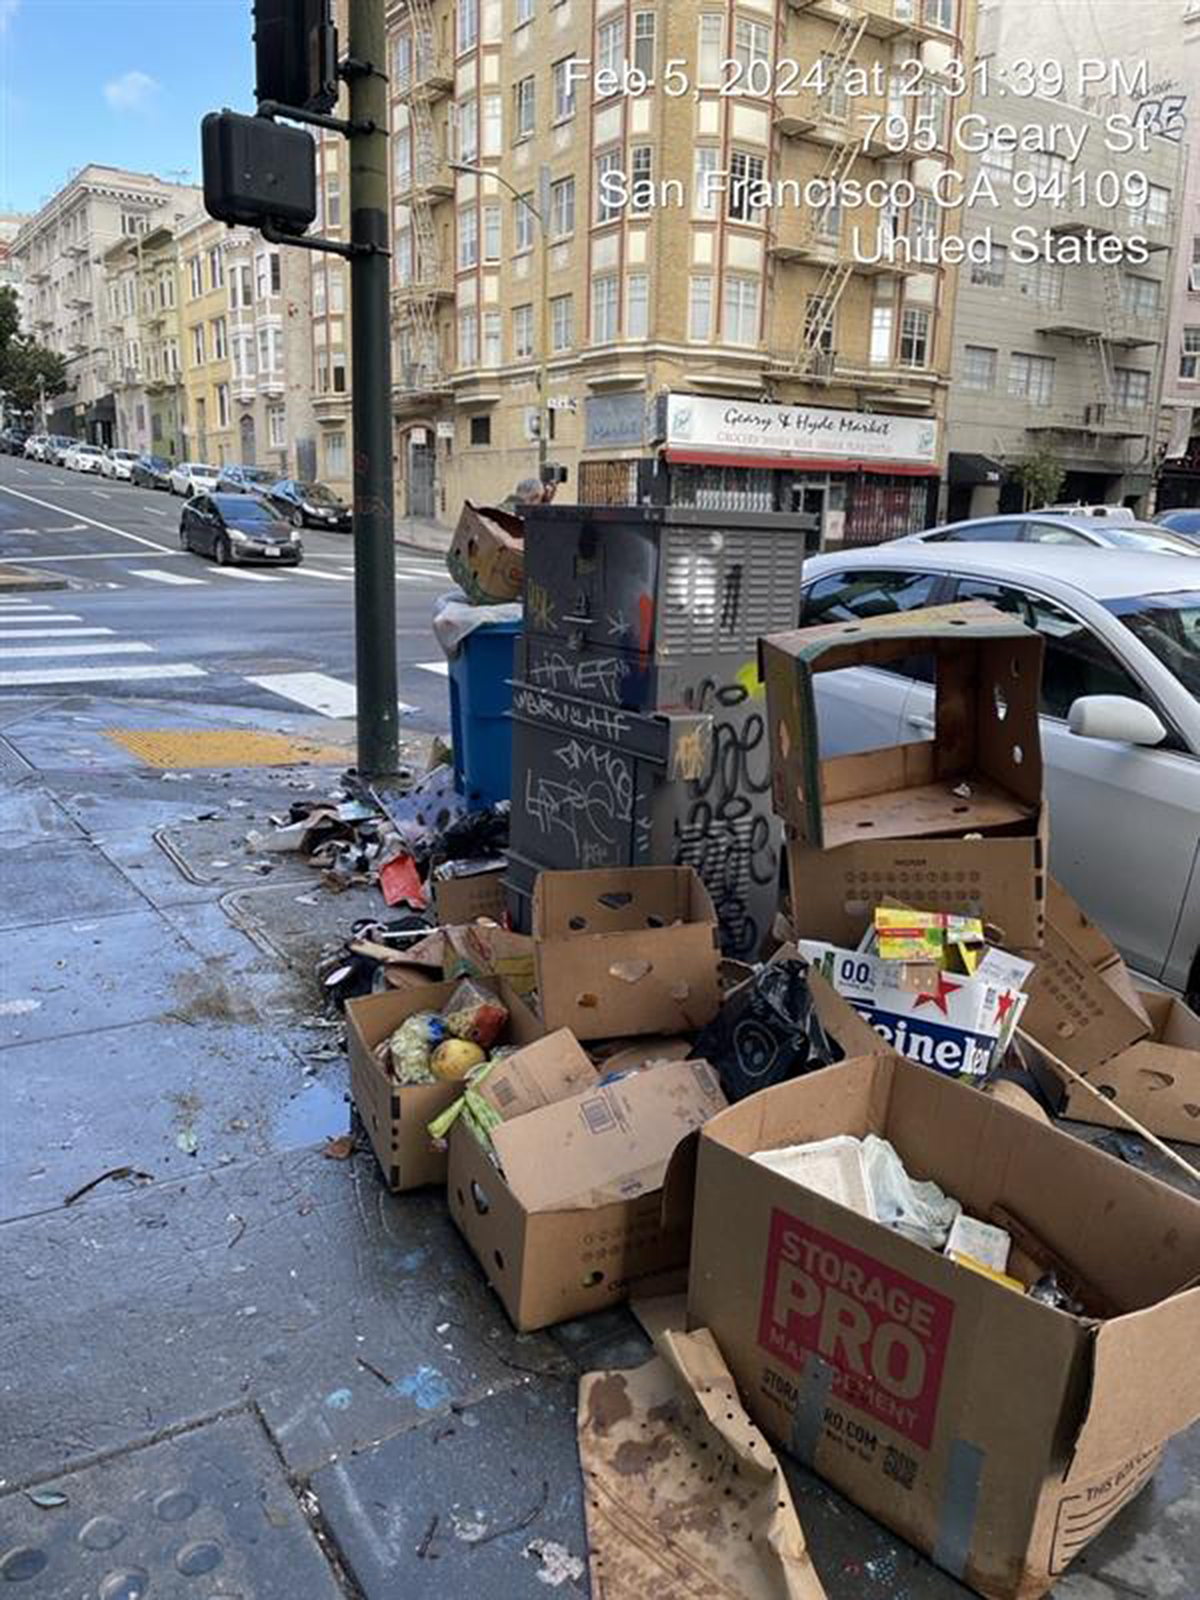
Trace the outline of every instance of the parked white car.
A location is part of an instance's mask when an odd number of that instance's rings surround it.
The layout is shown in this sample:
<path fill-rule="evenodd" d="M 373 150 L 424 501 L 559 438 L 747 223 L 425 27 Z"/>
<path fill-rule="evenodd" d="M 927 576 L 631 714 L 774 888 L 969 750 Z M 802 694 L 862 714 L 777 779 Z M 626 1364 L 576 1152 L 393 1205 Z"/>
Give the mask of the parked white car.
<path fill-rule="evenodd" d="M 906 540 L 812 559 L 805 567 L 802 625 L 877 616 L 960 600 L 983 599 L 1028 621 L 1046 640 L 1041 726 L 1050 822 L 1050 868 L 1138 971 L 1200 1002 L 1200 571 L 1174 556 L 1021 544 L 923 544 Z M 823 753 L 831 755 L 914 741 L 931 736 L 934 695 L 929 660 L 916 657 L 889 669 L 859 668 L 821 674 L 818 681 Z"/>
<path fill-rule="evenodd" d="M 110 449 L 102 462 L 100 470 L 102 475 L 113 480 L 130 480 L 132 466 L 139 458 L 139 453 L 124 449 Z"/>
<path fill-rule="evenodd" d="M 63 464 L 70 470 L 85 473 L 100 473 L 105 459 L 105 452 L 101 447 L 87 443 L 78 443 L 67 454 Z"/>
<path fill-rule="evenodd" d="M 26 439 L 23 449 L 23 453 L 26 459 L 34 459 L 39 460 L 43 459 L 43 452 L 48 440 L 47 434 L 32 434 Z"/>
<path fill-rule="evenodd" d="M 208 493 L 215 489 L 220 469 L 211 465 L 189 462 L 182 462 L 172 468 L 169 477 L 170 493 L 190 498 L 197 493 Z"/>
<path fill-rule="evenodd" d="M 1156 523 L 1140 522 L 1122 507 L 1111 508 L 1117 514 L 1108 519 L 1098 513 L 1105 508 L 1082 508 L 1075 510 L 1043 510 L 978 518 L 932 528 L 904 537 L 901 543 L 966 543 L 973 544 L 1018 543 L 1081 547 L 1088 546 L 1137 551 L 1147 554 L 1177 554 L 1193 559 L 1200 557 L 1200 544 Z"/>

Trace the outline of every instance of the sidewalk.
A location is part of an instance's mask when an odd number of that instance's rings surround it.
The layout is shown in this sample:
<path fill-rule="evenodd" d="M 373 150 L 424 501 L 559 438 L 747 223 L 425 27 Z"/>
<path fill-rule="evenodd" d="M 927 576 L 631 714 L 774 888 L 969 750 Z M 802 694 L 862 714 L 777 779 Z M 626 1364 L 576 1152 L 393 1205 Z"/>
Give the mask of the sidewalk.
<path fill-rule="evenodd" d="M 348 1129 L 346 1061 L 311 980 L 316 953 L 382 904 L 373 888 L 330 894 L 303 861 L 248 851 L 245 836 L 294 799 L 335 785 L 341 766 L 249 765 L 259 733 L 330 739 L 328 722 L 211 707 L 190 710 L 76 697 L 0 701 L 0 940 L 4 1158 L 0 1179 L 8 1304 L 0 1331 L 0 1575 L 39 1600 L 78 1594 L 244 1596 L 248 1600 L 493 1600 L 587 1594 L 581 1484 L 574 1433 L 578 1373 L 643 1360 L 649 1344 L 625 1309 L 518 1337 L 453 1228 L 440 1193 L 388 1196 L 368 1149 L 341 1161 L 322 1155 L 325 1139 Z M 1174 1443 L 1151 1488 L 1100 1537 L 1054 1593 L 1062 1600 L 1113 1600 L 1192 1593 L 1200 1438 Z M 798 1510 L 830 1600 L 959 1600 L 968 1592 L 800 1468 L 788 1465 Z M 196 732 L 236 732 L 247 765 L 222 769 L 150 767 L 112 734 L 168 728 L 199 752 Z"/>
<path fill-rule="evenodd" d="M 12 564 L 0 564 L 0 593 L 8 592 L 17 593 L 37 591 L 66 589 L 69 585 L 65 578 Z"/>
<path fill-rule="evenodd" d="M 443 554 L 449 551 L 453 536 L 453 529 L 431 519 L 406 517 L 398 517 L 396 521 L 396 540 L 398 544 L 411 548 Z"/>

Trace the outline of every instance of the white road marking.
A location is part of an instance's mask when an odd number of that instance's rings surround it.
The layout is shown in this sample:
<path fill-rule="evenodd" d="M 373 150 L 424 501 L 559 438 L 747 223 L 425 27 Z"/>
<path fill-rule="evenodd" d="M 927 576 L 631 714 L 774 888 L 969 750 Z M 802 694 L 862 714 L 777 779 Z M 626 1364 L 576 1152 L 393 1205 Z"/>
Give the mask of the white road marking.
<path fill-rule="evenodd" d="M 56 613 L 52 607 L 43 607 L 39 606 L 20 610 L 0 610 L 0 624 L 10 620 L 19 621 L 32 619 L 40 623 L 82 622 L 83 618 L 77 614 L 63 613 Z"/>
<path fill-rule="evenodd" d="M 76 522 L 68 525 L 44 528 L 36 531 L 48 535 L 55 535 L 85 531 L 88 525 L 84 522 Z"/>
<path fill-rule="evenodd" d="M 320 672 L 297 672 L 251 677 L 248 681 L 269 691 L 329 717 L 353 717 L 356 713 L 356 687 Z"/>
<path fill-rule="evenodd" d="M 215 567 L 214 571 L 227 577 L 251 581 L 279 582 L 283 578 L 278 574 L 257 573 L 230 567 Z"/>
<path fill-rule="evenodd" d="M 395 572 L 397 580 L 401 581 L 441 585 L 450 583 L 449 574 L 440 577 L 434 572 L 415 572 L 399 569 Z"/>
<path fill-rule="evenodd" d="M 18 535 L 22 536 L 35 535 L 39 530 L 32 527 L 16 527 L 14 528 L 5 528 L 0 531 L 7 535 Z"/>
<path fill-rule="evenodd" d="M 49 658 L 153 653 L 154 647 L 146 643 L 135 641 L 117 641 L 109 643 L 94 643 L 73 645 L 27 646 L 6 647 L 0 644 L 0 658 L 27 657 Z"/>
<path fill-rule="evenodd" d="M 193 678 L 207 675 L 204 669 L 189 663 L 120 666 L 116 665 L 93 667 L 76 666 L 72 667 L 0 671 L 0 688 L 6 688 L 58 683 L 107 682 L 159 680 L 173 678 Z"/>
<path fill-rule="evenodd" d="M 449 677 L 449 664 L 446 660 L 438 661 L 413 663 L 416 669 L 444 677 Z"/>
<path fill-rule="evenodd" d="M 92 492 L 97 496 L 106 499 L 111 499 L 112 497 L 111 492 L 98 489 L 93 489 Z"/>
<path fill-rule="evenodd" d="M 122 559 L 131 559 L 131 552 L 122 550 L 114 552 L 97 552 L 40 556 L 20 556 L 17 560 L 23 565 L 35 563 L 51 563 Z M 174 550 L 163 548 L 160 558 L 178 558 L 184 555 L 183 550 Z"/>
<path fill-rule="evenodd" d="M 143 508 L 153 514 L 161 516 L 169 516 L 173 514 L 172 512 L 156 506 L 147 506 Z"/>
<path fill-rule="evenodd" d="M 300 567 L 288 569 L 290 575 L 303 578 L 315 578 L 319 580 L 345 582 L 353 581 L 351 575 L 323 571 L 316 569 Z"/>
<path fill-rule="evenodd" d="M 82 524 L 95 527 L 143 546 L 161 551 L 167 548 L 151 540 L 94 519 L 88 518 L 79 513 L 70 513 L 67 508 L 0 484 L 0 492 L 7 494 L 45 508 L 77 516 Z"/>
<path fill-rule="evenodd" d="M 36 628 L 9 628 L 0 633 L 0 640 L 10 640 L 16 638 L 75 638 L 90 636 L 112 635 L 115 630 L 105 627 L 58 628 L 50 627 Z"/>
<path fill-rule="evenodd" d="M 204 585 L 209 580 L 189 576 L 176 572 L 152 569 L 128 569 L 129 575 L 162 583 L 176 585 Z"/>

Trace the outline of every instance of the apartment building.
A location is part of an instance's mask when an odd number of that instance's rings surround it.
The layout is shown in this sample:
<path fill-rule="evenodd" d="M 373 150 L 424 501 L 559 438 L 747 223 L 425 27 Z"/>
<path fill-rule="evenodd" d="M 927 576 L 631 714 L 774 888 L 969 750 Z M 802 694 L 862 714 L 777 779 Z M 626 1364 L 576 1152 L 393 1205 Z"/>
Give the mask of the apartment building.
<path fill-rule="evenodd" d="M 936 241 L 958 215 L 928 200 L 939 174 L 952 164 L 950 85 L 974 58 L 975 0 L 688 0 L 670 5 L 624 0 L 398 0 L 388 10 L 392 118 L 394 405 L 398 513 L 455 520 L 463 497 L 495 501 L 536 468 L 543 375 L 548 455 L 570 470 L 569 496 L 591 502 L 669 499 L 675 503 L 812 511 L 826 544 L 872 541 L 926 525 L 937 507 L 957 268 L 892 245 Z M 850 184 L 880 183 L 884 203 L 852 205 Z"/>
<path fill-rule="evenodd" d="M 1145 510 L 1154 477 L 1156 423 L 1180 181 L 1181 147 L 1154 135 L 1144 151 L 1120 155 L 1111 148 L 1102 114 L 1030 95 L 1021 101 L 1020 122 L 1044 135 L 1045 150 L 1020 152 L 994 142 L 967 167 L 967 185 L 987 184 L 972 212 L 971 234 L 981 247 L 960 276 L 955 327 L 955 381 L 950 398 L 946 516 L 951 519 L 1023 508 L 1021 464 L 1040 450 L 1050 450 L 1066 474 L 1059 498 L 1087 503 L 1125 503 Z M 1005 81 L 995 74 L 973 104 L 997 139 L 1013 115 Z"/>
<path fill-rule="evenodd" d="M 19 307 L 23 296 L 23 280 L 19 263 L 13 252 L 13 244 L 20 229 L 28 219 L 23 213 L 0 213 L 0 288 L 10 288 L 16 294 Z"/>
<path fill-rule="evenodd" d="M 122 239 L 102 254 L 101 262 L 105 287 L 109 377 L 115 404 L 114 443 L 123 448 L 146 451 L 176 459 L 182 437 L 183 403 L 178 247 L 173 228 L 163 226 L 143 235 Z"/>
<path fill-rule="evenodd" d="M 91 164 L 82 168 L 58 193 L 20 227 L 10 251 L 24 282 L 23 317 L 26 331 L 66 358 L 69 386 L 45 420 L 53 431 L 84 436 L 101 443 L 115 442 L 117 407 L 107 328 L 107 295 L 102 262 L 105 251 L 121 240 L 144 237 L 160 226 L 170 226 L 197 205 L 197 189 L 165 181 L 155 176 Z"/>

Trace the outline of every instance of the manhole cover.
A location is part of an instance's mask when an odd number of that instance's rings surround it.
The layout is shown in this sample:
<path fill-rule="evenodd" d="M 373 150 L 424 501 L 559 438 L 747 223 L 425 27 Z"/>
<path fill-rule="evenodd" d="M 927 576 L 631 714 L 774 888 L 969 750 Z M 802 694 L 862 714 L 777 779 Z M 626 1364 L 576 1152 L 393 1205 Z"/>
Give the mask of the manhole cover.
<path fill-rule="evenodd" d="M 104 729 L 107 737 L 150 766 L 166 769 L 177 768 L 236 767 L 302 764 L 345 764 L 350 757 L 348 748 L 322 744 L 316 741 L 276 733 L 247 730 L 152 730 Z"/>

